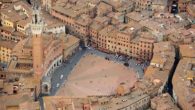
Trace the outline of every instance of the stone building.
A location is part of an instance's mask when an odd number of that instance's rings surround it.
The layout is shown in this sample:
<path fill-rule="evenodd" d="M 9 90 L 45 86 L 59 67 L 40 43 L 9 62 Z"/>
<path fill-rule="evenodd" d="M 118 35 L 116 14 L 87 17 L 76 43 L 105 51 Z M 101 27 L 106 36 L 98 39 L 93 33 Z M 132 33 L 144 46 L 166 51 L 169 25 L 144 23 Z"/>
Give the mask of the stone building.
<path fill-rule="evenodd" d="M 181 59 L 179 62 L 173 77 L 172 83 L 173 83 L 174 98 L 178 104 L 182 109 L 191 110 L 195 109 L 195 89 L 194 82 L 195 64 L 195 51 L 194 44 L 191 44 L 187 45 L 180 45 L 179 47 L 180 51 L 180 55 Z"/>
<path fill-rule="evenodd" d="M 124 22 L 133 22 L 131 21 L 136 22 L 137 22 L 137 23 L 143 20 L 145 20 L 149 18 L 149 17 L 146 13 L 145 15 L 143 11 L 143 13 L 135 12 L 131 12 L 126 14 L 126 20 L 125 18 L 126 21 Z"/>
<path fill-rule="evenodd" d="M 191 43 L 193 44 L 184 44 L 179 46 L 180 50 L 180 57 L 183 58 L 187 58 L 185 57 L 190 58 L 194 58 L 195 56 L 194 52 L 195 54 L 195 44 Z"/>
<path fill-rule="evenodd" d="M 12 57 L 8 70 L 13 72 L 22 73 L 33 73 L 37 74 L 41 76 L 46 75 L 50 75 L 55 69 L 57 67 L 61 65 L 66 57 L 64 57 L 64 53 L 66 53 L 66 56 L 71 55 L 72 55 L 79 45 L 79 39 L 74 37 L 75 36 L 67 37 L 63 30 L 61 33 L 56 33 L 46 32 L 44 31 L 44 27 L 41 16 L 40 15 L 40 10 L 38 9 L 34 9 L 33 14 L 33 18 L 31 26 L 31 33 L 28 38 L 25 39 L 21 41 L 17 44 L 13 50 Z"/>
<path fill-rule="evenodd" d="M 154 110 L 180 110 L 174 102 L 171 96 L 167 93 L 165 94 L 163 94 L 152 99 L 151 100 L 151 108 Z"/>
<path fill-rule="evenodd" d="M 150 100 L 150 96 L 146 94 L 141 94 L 143 93 L 139 91 L 136 91 L 132 92 L 130 94 L 116 97 L 109 96 L 107 97 L 103 97 L 99 98 L 100 97 L 94 97 L 90 98 L 91 109 L 96 110 L 102 109 L 111 110 L 117 109 L 118 110 L 146 110 L 144 109 L 148 108 Z"/>
<path fill-rule="evenodd" d="M 91 44 L 91 46 L 97 48 L 98 46 L 98 37 L 99 39 L 98 35 L 99 37 L 99 32 L 110 23 L 110 19 L 108 17 L 104 16 L 105 17 L 98 17 L 94 18 L 94 19 L 89 28 L 89 35 L 90 39 L 89 37 Z"/>
<path fill-rule="evenodd" d="M 142 10 L 149 11 L 156 11 L 157 12 L 162 11 L 160 12 L 165 11 L 166 11 L 167 7 L 168 0 L 136 0 L 135 3 L 135 10 L 140 11 L 144 11 Z"/>
<path fill-rule="evenodd" d="M 41 1 L 42 6 L 47 10 L 45 11 L 51 12 L 52 7 L 57 0 L 41 0 Z"/>
<path fill-rule="evenodd" d="M 57 23 L 55 24 L 54 24 L 47 26 L 46 27 L 44 30 L 46 33 L 50 33 L 48 32 L 58 34 L 64 32 L 65 34 L 66 30 L 65 25 L 61 23 Z"/>
<path fill-rule="evenodd" d="M 71 35 L 66 35 L 64 41 L 63 57 L 64 62 L 65 61 L 69 59 L 70 57 L 76 53 L 77 50 L 78 52 L 80 41 L 79 39 Z"/>
<path fill-rule="evenodd" d="M 115 27 L 111 25 L 107 25 L 106 27 L 101 30 L 98 34 L 98 43 L 96 44 L 98 44 L 97 48 L 102 51 L 106 52 L 110 52 L 109 51 L 107 48 L 107 44 L 108 46 L 107 41 L 108 37 L 109 39 L 109 35 L 113 34 L 113 29 L 114 31 Z"/>
<path fill-rule="evenodd" d="M 45 97 L 43 98 L 44 104 L 44 109 L 49 110 L 74 110 L 80 109 L 85 110 L 91 110 L 90 105 L 90 103 L 88 99 L 86 98 L 69 98 L 61 96 L 47 96 L 49 97 Z"/>
<path fill-rule="evenodd" d="M 10 95 L 2 96 L 0 100 L 1 103 L 0 108 L 2 110 L 27 110 L 25 109 L 32 110 L 41 110 L 40 107 L 39 103 L 38 102 L 34 102 L 31 98 L 29 94 L 20 94 L 18 95 Z"/>
<path fill-rule="evenodd" d="M 97 7 L 97 16 L 104 16 L 110 12 L 112 12 L 112 6 L 104 2 L 100 2 L 98 6 Z"/>
<path fill-rule="evenodd" d="M 195 17 L 195 4 L 193 3 L 192 5 L 192 3 L 188 5 L 186 10 L 190 16 L 191 15 L 193 17 Z"/>
<path fill-rule="evenodd" d="M 158 12 L 164 12 L 168 10 L 168 0 L 152 0 L 152 10 Z"/>
<path fill-rule="evenodd" d="M 0 41 L 0 63 L 7 64 L 5 65 L 9 64 L 9 63 L 11 59 L 11 54 L 13 49 L 16 44 L 15 42 L 7 41 Z"/>
<path fill-rule="evenodd" d="M 132 43 L 130 44 L 133 44 L 129 46 L 132 47 L 132 51 L 130 51 L 130 56 L 132 56 L 132 57 L 137 59 L 138 60 L 142 60 L 140 61 L 147 60 L 147 61 L 150 60 L 152 58 L 153 54 L 154 43 L 156 43 L 157 42 L 155 36 L 148 32 L 141 32 L 139 36 L 131 41 Z"/>
<path fill-rule="evenodd" d="M 153 56 L 150 62 L 150 67 L 149 65 L 145 71 L 145 73 L 144 78 L 149 79 L 152 81 L 157 81 L 162 82 L 162 83 L 158 89 L 158 93 L 162 93 L 163 89 L 164 91 L 164 86 L 165 86 L 168 80 L 170 74 L 173 68 L 175 60 L 175 49 L 173 45 L 169 42 L 158 42 L 160 43 L 155 43 L 154 46 L 153 52 Z"/>
<path fill-rule="evenodd" d="M 0 33 L 2 41 L 3 40 L 16 42 L 20 42 L 19 41 L 24 39 L 26 37 L 25 34 L 24 34 L 20 32 L 15 31 L 15 29 L 10 27 L 0 27 L 0 32 L 2 33 Z"/>
<path fill-rule="evenodd" d="M 152 0 L 136 0 L 135 3 L 135 8 L 139 10 L 151 10 L 152 2 Z"/>
<path fill-rule="evenodd" d="M 20 1 L 13 3 L 2 9 L 1 10 L 1 24 L 4 26 L 11 27 L 20 32 L 24 33 L 27 28 L 28 28 L 30 24 L 31 18 L 30 16 L 32 15 L 32 10 L 30 5 L 24 1 Z"/>
<path fill-rule="evenodd" d="M 124 12 L 114 12 L 112 7 L 118 9 L 118 7 L 123 6 L 125 2 L 123 1 L 103 1 L 97 4 L 97 12 L 95 11 L 93 6 L 89 6 L 86 10 L 97 14 L 96 18 L 91 17 L 90 14 L 77 9 L 82 7 L 77 5 L 78 1 L 76 1 L 73 3 L 69 1 L 61 1 L 59 0 L 54 6 L 51 11 L 51 15 L 65 23 L 67 32 L 72 34 L 80 38 L 84 44 L 84 46 L 90 45 L 102 51 L 110 53 L 116 53 L 132 57 L 141 60 L 151 60 L 152 56 L 153 43 L 157 42 L 157 41 L 154 35 L 147 32 L 142 32 L 137 35 L 138 31 L 142 31 L 143 27 L 137 23 L 143 20 L 149 19 L 149 15 L 142 13 L 141 17 L 139 12 L 131 12 L 124 17 Z M 152 32 L 155 31 L 154 34 L 157 35 L 159 34 L 152 28 Z M 59 5 L 63 2 L 63 6 Z M 127 24 L 122 23 L 126 22 Z M 148 26 L 143 26 L 146 27 Z"/>
<path fill-rule="evenodd" d="M 179 12 L 186 12 L 187 6 L 190 4 L 191 0 L 178 0 L 178 6 Z"/>
<path fill-rule="evenodd" d="M 65 23 L 67 30 L 67 32 L 72 34 L 80 38 L 85 44 L 85 46 L 87 45 L 89 32 L 89 25 L 90 25 L 92 21 L 90 17 L 91 14 L 94 13 L 94 7 L 92 6 L 87 7 L 82 5 L 78 7 L 77 7 L 73 5 L 72 8 L 66 8 L 66 4 L 64 7 L 61 6 L 57 3 L 52 9 L 50 14 L 56 18 L 60 19 L 63 23 Z M 85 10 L 81 9 L 84 8 L 85 8 Z"/>
<path fill-rule="evenodd" d="M 195 100 L 194 102 L 195 97 L 194 74 L 194 70 L 195 59 L 193 58 L 182 58 L 179 63 L 174 74 L 173 81 L 174 98 L 178 104 L 182 109 L 191 110 L 195 109 Z"/>

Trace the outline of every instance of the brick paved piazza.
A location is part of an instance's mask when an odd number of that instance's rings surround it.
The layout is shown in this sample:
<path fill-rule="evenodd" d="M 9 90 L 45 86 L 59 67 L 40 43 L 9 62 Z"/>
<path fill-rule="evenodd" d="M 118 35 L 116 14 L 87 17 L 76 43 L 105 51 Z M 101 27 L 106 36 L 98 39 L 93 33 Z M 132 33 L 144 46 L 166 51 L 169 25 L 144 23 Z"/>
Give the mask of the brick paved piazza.
<path fill-rule="evenodd" d="M 103 57 L 88 53 L 84 55 L 76 65 L 72 71 L 69 75 L 64 85 L 61 86 L 61 87 L 56 94 L 56 95 L 63 96 L 82 97 L 93 95 L 110 95 L 114 93 L 118 85 L 119 85 L 124 82 L 124 86 L 126 90 L 128 90 L 133 86 L 137 79 L 136 77 L 136 73 L 132 68 L 128 68 L 123 65 L 123 64 L 113 61 L 105 60 L 105 58 Z"/>

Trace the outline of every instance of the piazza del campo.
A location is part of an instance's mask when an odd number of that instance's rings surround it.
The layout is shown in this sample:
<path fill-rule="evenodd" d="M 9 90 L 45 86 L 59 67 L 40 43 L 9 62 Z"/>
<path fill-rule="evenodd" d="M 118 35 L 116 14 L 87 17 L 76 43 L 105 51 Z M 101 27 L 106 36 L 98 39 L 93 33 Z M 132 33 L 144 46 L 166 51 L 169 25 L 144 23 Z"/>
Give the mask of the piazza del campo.
<path fill-rule="evenodd" d="M 0 0 L 0 110 L 195 110 L 195 0 Z"/>

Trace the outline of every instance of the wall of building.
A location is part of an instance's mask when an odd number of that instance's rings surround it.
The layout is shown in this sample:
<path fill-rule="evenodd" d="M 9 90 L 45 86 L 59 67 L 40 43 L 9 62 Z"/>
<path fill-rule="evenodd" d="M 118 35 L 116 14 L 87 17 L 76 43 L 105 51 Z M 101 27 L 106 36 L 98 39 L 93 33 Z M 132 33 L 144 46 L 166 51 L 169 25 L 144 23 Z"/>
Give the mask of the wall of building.
<path fill-rule="evenodd" d="M 71 56 L 77 51 L 79 46 L 79 42 L 75 44 L 68 48 L 64 49 L 63 54 L 63 58 L 64 56 L 63 60 L 68 60 L 70 56 Z"/>
<path fill-rule="evenodd" d="M 10 27 L 14 28 L 14 22 L 11 21 L 7 19 L 2 19 L 1 25 L 2 24 L 4 26 Z"/>
<path fill-rule="evenodd" d="M 1 46 L 0 49 L 0 61 L 1 63 L 5 63 L 5 64 L 9 63 L 9 62 L 11 59 L 11 55 L 12 49 L 4 47 Z"/>
<path fill-rule="evenodd" d="M 62 55 L 60 56 L 55 59 L 51 61 L 50 66 L 49 64 L 47 68 L 45 68 L 45 72 L 44 75 L 47 76 L 51 76 L 56 68 L 60 66 L 63 62 L 63 56 Z"/>
<path fill-rule="evenodd" d="M 9 41 L 18 42 L 21 40 L 25 37 L 25 35 L 19 32 L 7 31 L 3 29 L 0 29 L 1 34 L 0 32 L 1 38 L 1 39 Z"/>
<path fill-rule="evenodd" d="M 152 1 L 153 0 L 137 0 L 135 1 L 136 3 L 135 4 L 135 8 L 142 10 L 147 10 L 151 9 Z"/>
<path fill-rule="evenodd" d="M 44 51 L 44 71 L 47 71 L 48 68 L 52 66 L 49 65 L 51 65 L 53 61 L 57 61 L 55 60 L 59 58 L 59 56 L 62 56 L 63 52 L 62 42 L 59 40 L 58 41 L 54 40 L 53 41 L 52 40 Z M 62 62 L 62 60 L 60 60 L 60 64 L 54 64 L 54 66 L 59 66 Z"/>
<path fill-rule="evenodd" d="M 65 25 L 63 26 L 59 26 L 50 28 L 46 28 L 45 31 L 45 32 L 49 33 L 49 32 L 53 33 L 58 34 L 62 32 L 64 32 L 65 34 L 66 30 Z"/>

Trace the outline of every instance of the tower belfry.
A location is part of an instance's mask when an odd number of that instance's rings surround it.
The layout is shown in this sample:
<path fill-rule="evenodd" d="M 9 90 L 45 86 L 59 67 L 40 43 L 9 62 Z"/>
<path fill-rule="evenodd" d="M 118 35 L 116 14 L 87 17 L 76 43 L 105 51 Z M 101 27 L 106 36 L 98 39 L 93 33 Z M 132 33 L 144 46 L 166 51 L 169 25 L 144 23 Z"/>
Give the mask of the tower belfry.
<path fill-rule="evenodd" d="M 38 5 L 36 0 L 35 1 L 33 5 L 33 12 L 31 25 L 32 39 L 32 44 L 33 52 L 32 50 L 33 56 L 33 64 L 34 74 L 37 75 L 42 75 L 43 73 L 43 59 L 44 61 L 43 56 L 43 40 L 42 35 L 43 27 L 43 23 L 40 12 L 41 10 L 41 9 Z"/>
<path fill-rule="evenodd" d="M 41 12 L 41 9 L 37 3 L 36 0 L 33 5 L 33 9 L 32 18 L 31 28 L 32 34 L 41 34 L 43 29 L 43 21 L 41 17 L 40 10 Z"/>

